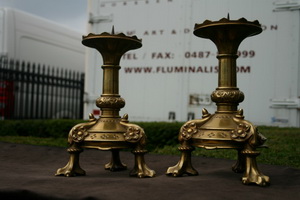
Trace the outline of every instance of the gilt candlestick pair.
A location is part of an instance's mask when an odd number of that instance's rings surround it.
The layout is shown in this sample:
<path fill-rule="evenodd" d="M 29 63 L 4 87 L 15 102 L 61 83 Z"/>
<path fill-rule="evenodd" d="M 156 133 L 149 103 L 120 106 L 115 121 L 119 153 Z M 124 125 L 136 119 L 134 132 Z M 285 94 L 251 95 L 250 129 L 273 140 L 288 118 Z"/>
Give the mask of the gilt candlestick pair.
<path fill-rule="evenodd" d="M 243 118 L 243 110 L 238 108 L 238 104 L 244 100 L 244 94 L 237 88 L 236 69 L 237 50 L 240 44 L 245 38 L 256 35 L 263 31 L 258 21 L 250 22 L 243 18 L 236 20 L 230 20 L 229 16 L 218 21 L 205 21 L 201 24 L 196 24 L 193 32 L 196 36 L 212 40 L 217 47 L 219 64 L 218 77 L 218 86 L 211 96 L 212 101 L 216 103 L 217 111 L 211 115 L 206 109 L 202 110 L 202 119 L 188 121 L 180 129 L 179 137 L 181 157 L 177 165 L 168 168 L 166 174 L 177 177 L 184 174 L 193 175 L 199 175 L 192 165 L 191 152 L 197 147 L 212 149 L 220 148 L 229 149 L 238 149 L 238 162 L 232 167 L 233 171 L 243 173 L 242 184 L 254 184 L 265 186 L 270 183 L 269 177 L 262 174 L 257 167 L 256 158 L 260 153 L 255 149 L 263 146 L 266 139 L 253 124 Z M 103 94 L 96 100 L 96 104 L 101 110 L 101 116 L 97 120 L 91 113 L 89 122 L 76 125 L 70 131 L 68 140 L 70 145 L 68 149 L 70 159 L 67 165 L 63 168 L 58 169 L 56 175 L 72 176 L 79 175 L 85 175 L 85 171 L 79 167 L 79 154 L 86 148 L 94 148 L 102 150 L 111 150 L 113 159 L 104 167 L 112 171 L 126 169 L 126 165 L 121 162 L 119 155 L 119 149 L 131 148 L 135 158 L 135 165 L 129 175 L 140 177 L 154 177 L 156 173 L 146 165 L 144 160 L 146 136 L 142 128 L 134 124 L 128 123 L 128 115 L 126 114 L 121 118 L 118 111 L 125 106 L 125 100 L 119 96 L 119 63 L 122 56 L 127 51 L 142 47 L 141 41 L 136 36 L 128 37 L 121 33 L 117 34 L 111 33 L 103 33 L 99 35 L 91 34 L 84 37 L 82 43 L 86 46 L 97 49 L 103 57 Z"/>

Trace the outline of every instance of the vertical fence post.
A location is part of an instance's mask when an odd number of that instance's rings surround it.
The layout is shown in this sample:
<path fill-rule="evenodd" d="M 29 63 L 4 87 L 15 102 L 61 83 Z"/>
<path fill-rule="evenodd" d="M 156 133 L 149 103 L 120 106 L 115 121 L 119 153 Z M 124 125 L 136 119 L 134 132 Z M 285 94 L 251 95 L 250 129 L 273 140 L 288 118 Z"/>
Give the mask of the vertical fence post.
<path fill-rule="evenodd" d="M 79 116 L 82 120 L 83 116 L 84 106 L 84 101 L 83 103 L 84 99 L 84 90 L 85 74 L 83 73 L 81 73 L 80 86 L 80 104 L 79 109 L 80 107 L 80 112 Z"/>
<path fill-rule="evenodd" d="M 40 94 L 40 118 L 42 119 L 46 118 L 45 115 L 45 111 L 44 113 L 45 107 L 45 103 L 44 105 L 45 97 L 45 85 L 47 84 L 47 80 L 45 74 L 45 65 L 43 65 L 41 71 L 40 80 L 40 84 L 41 90 L 39 96 Z"/>
<path fill-rule="evenodd" d="M 50 107 L 49 102 L 50 95 L 49 94 L 49 87 L 51 86 L 50 77 L 50 67 L 47 67 L 47 70 L 44 70 L 48 72 L 46 73 L 45 71 L 45 75 L 44 77 L 46 78 L 44 78 L 46 90 L 45 88 L 45 109 L 44 118 L 46 118 L 46 119 L 50 117 L 49 112 Z"/>

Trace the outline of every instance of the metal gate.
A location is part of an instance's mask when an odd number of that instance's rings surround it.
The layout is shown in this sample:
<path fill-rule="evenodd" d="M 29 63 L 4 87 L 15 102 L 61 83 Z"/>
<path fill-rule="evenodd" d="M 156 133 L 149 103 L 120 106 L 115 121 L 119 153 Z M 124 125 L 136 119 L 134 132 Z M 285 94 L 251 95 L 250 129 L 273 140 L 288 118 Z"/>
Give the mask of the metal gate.
<path fill-rule="evenodd" d="M 0 117 L 3 119 L 56 119 L 60 118 L 83 119 L 83 106 L 84 84 L 84 73 L 51 67 L 39 64 L 35 64 L 5 59 L 0 59 Z"/>

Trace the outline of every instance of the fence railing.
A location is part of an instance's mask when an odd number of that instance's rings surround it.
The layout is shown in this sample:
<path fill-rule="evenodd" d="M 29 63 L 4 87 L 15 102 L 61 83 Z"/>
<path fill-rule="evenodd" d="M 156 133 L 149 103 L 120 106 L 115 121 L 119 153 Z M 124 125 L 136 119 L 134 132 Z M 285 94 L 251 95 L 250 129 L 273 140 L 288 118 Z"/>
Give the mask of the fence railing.
<path fill-rule="evenodd" d="M 34 64 L 5 59 L 0 59 L 0 118 L 5 119 L 55 119 L 62 118 L 83 119 L 83 106 L 84 84 L 84 73 L 72 71 L 65 69 L 60 69 L 48 66 L 38 64 Z"/>

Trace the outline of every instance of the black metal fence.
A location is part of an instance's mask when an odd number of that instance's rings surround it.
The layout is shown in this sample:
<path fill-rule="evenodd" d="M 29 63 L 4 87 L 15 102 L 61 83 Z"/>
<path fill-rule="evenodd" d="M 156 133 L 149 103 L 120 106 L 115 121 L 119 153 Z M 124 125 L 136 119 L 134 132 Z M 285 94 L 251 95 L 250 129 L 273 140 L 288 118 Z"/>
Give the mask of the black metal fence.
<path fill-rule="evenodd" d="M 84 84 L 84 73 L 72 71 L 64 69 L 60 69 L 38 64 L 34 64 L 5 59 L 0 59 L 0 119 L 57 119 L 62 118 L 83 119 L 83 106 Z"/>

